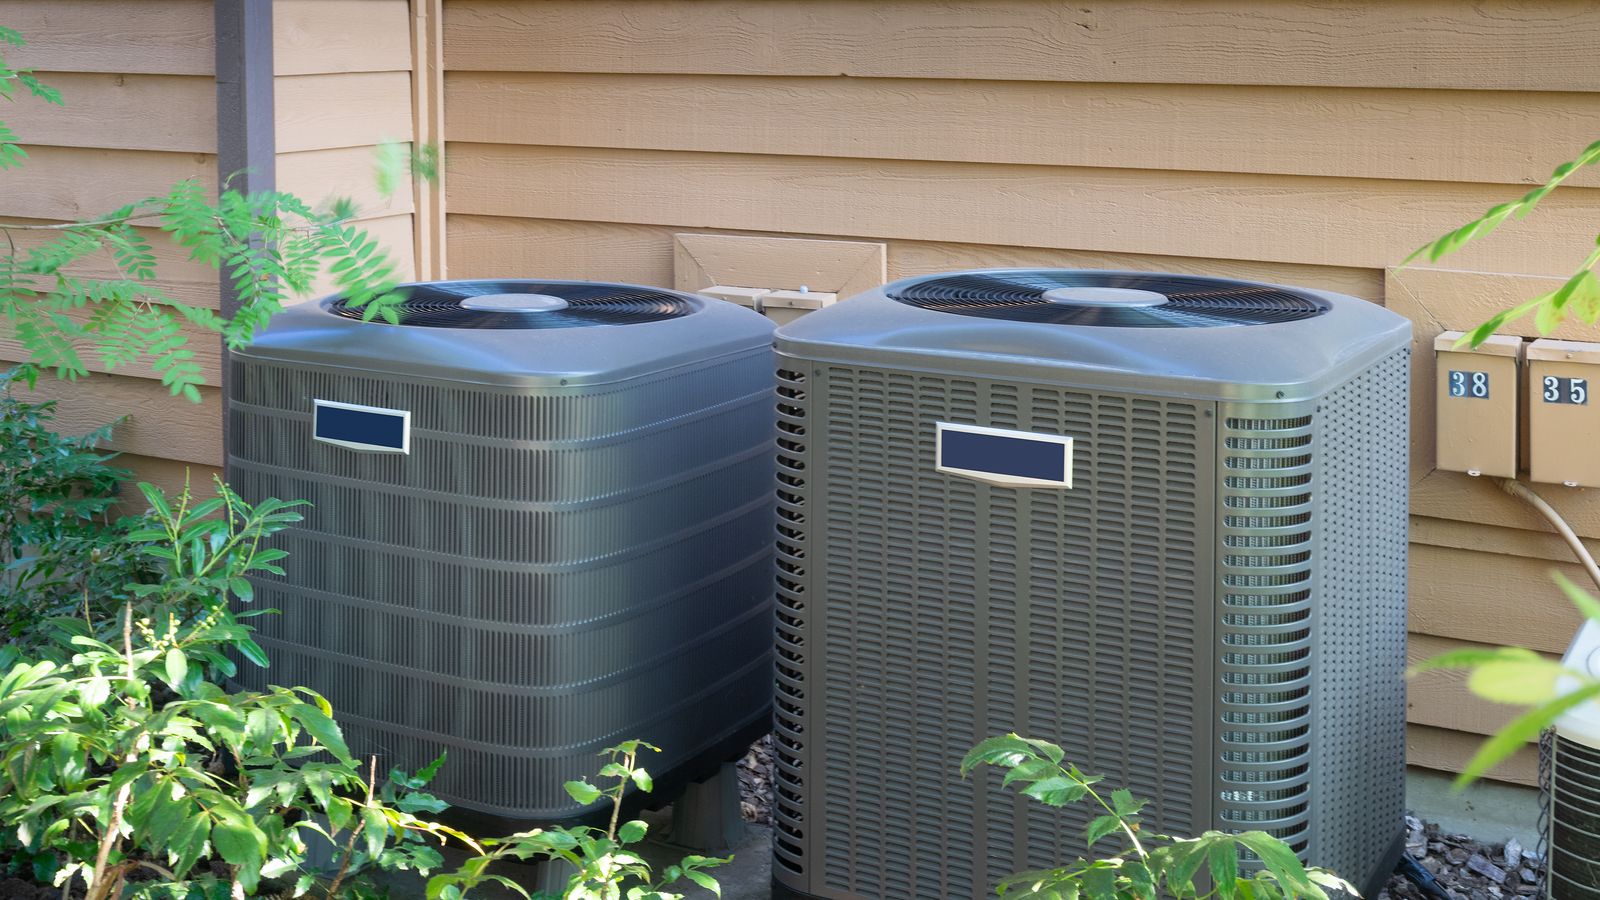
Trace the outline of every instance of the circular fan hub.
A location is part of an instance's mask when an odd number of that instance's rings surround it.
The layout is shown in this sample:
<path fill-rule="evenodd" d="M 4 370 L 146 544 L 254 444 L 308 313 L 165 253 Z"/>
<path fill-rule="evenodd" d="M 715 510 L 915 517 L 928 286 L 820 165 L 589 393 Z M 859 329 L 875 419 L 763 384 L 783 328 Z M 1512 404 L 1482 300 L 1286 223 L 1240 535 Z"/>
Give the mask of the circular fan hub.
<path fill-rule="evenodd" d="M 1041 296 L 1045 302 L 1074 306 L 1105 307 L 1145 307 L 1158 306 L 1168 302 L 1168 296 L 1159 292 L 1120 288 L 1092 287 L 1075 287 L 1056 288 L 1044 291 Z"/>
<path fill-rule="evenodd" d="M 462 308 L 474 310 L 513 312 L 544 312 L 565 309 L 570 305 L 568 301 L 562 298 L 546 294 L 528 293 L 503 293 L 466 297 L 459 302 Z"/>

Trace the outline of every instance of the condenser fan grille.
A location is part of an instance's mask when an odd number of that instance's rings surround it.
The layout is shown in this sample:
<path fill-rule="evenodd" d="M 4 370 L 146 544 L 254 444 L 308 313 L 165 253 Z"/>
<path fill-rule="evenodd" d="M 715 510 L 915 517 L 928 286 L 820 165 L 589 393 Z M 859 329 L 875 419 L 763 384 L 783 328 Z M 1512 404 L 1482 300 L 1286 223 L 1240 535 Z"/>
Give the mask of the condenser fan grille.
<path fill-rule="evenodd" d="M 1296 321 L 1322 315 L 1331 305 L 1313 296 L 1272 286 L 1201 277 L 1040 270 L 963 274 L 932 278 L 889 290 L 889 296 L 896 301 L 927 310 L 1008 321 L 1083 326 L 1161 328 L 1187 328 L 1270 324 Z"/>
<path fill-rule="evenodd" d="M 399 325 L 445 328 L 506 329 L 540 330 L 595 326 L 629 325 L 664 321 L 688 315 L 696 309 L 693 300 L 676 294 L 640 286 L 578 282 L 494 281 L 463 281 L 401 286 L 404 298 L 396 307 Z M 329 303 L 329 311 L 344 318 L 363 319 L 365 309 L 351 305 L 345 297 Z"/>

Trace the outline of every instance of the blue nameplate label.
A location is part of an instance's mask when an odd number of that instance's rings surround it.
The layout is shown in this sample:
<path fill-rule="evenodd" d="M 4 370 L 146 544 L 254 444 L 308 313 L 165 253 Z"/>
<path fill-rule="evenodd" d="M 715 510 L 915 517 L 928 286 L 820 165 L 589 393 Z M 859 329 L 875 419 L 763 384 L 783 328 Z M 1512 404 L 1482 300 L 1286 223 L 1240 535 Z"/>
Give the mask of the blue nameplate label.
<path fill-rule="evenodd" d="M 409 454 L 410 412 L 316 399 L 314 403 L 313 436 L 316 440 L 355 450 Z"/>
<path fill-rule="evenodd" d="M 937 422 L 936 469 L 940 471 L 1006 486 L 1072 488 L 1073 438 L 1069 437 L 944 422 Z"/>

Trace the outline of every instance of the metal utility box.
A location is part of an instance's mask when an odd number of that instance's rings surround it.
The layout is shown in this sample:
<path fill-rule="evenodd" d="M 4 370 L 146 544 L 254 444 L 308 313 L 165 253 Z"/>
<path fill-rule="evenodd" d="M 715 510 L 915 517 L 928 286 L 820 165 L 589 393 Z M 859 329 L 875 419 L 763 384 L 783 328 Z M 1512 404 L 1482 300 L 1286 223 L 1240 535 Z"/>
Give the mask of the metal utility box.
<path fill-rule="evenodd" d="M 1515 336 L 1493 335 L 1477 348 L 1456 347 L 1462 332 L 1446 332 L 1436 337 L 1436 468 L 1492 477 L 1515 478 L 1517 474 L 1518 406 L 1517 364 L 1523 341 Z"/>
<path fill-rule="evenodd" d="M 1577 487 L 1600 486 L 1600 408 L 1589 395 L 1600 382 L 1600 344 L 1544 339 L 1533 342 L 1527 349 L 1529 385 L 1529 472 L 1531 480 Z"/>

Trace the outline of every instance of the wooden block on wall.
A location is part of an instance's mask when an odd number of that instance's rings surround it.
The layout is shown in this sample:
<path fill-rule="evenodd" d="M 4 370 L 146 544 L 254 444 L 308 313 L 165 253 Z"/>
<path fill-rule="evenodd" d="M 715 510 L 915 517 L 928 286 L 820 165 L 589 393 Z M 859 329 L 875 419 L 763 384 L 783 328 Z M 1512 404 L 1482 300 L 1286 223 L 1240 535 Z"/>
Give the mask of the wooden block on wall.
<path fill-rule="evenodd" d="M 674 235 L 674 282 L 676 289 L 692 291 L 718 285 L 793 291 L 803 287 L 812 292 L 832 293 L 843 299 L 884 284 L 886 276 L 886 245 L 881 243 L 715 234 L 678 233 Z"/>

